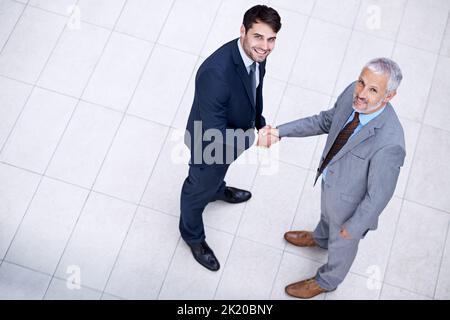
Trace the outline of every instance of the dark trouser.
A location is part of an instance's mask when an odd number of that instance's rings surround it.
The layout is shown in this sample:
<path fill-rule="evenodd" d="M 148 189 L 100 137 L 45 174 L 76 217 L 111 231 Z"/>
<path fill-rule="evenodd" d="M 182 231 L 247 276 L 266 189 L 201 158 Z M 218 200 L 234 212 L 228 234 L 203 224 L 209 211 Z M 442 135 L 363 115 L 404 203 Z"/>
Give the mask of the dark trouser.
<path fill-rule="evenodd" d="M 203 167 L 189 166 L 189 174 L 184 182 L 181 193 L 181 208 L 179 228 L 182 237 L 186 243 L 191 244 L 201 243 L 205 238 L 205 234 L 202 216 L 203 211 L 208 203 L 216 200 L 224 194 L 225 184 L 224 178 L 228 169 L 229 165 L 221 166 L 207 166 Z"/>

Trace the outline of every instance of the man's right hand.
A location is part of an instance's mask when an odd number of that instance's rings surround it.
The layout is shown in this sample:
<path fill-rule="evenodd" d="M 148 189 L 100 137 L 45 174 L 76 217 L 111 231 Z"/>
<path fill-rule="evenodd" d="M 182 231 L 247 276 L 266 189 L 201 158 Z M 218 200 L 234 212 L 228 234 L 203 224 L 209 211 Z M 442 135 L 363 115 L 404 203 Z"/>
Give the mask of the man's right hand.
<path fill-rule="evenodd" d="M 279 137 L 279 133 L 278 129 L 274 128 L 273 128 L 269 125 L 267 125 L 259 130 L 258 135 L 258 139 L 257 146 L 265 148 L 269 148 L 270 147 L 274 144 L 278 142 L 279 142 L 280 138 Z"/>

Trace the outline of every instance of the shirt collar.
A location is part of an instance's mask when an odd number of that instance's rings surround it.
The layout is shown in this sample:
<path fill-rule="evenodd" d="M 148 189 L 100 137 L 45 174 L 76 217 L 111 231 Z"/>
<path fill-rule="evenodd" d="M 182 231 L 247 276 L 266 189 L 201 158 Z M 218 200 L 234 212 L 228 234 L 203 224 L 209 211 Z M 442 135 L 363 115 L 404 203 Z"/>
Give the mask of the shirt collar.
<path fill-rule="evenodd" d="M 366 114 L 360 113 L 359 116 L 359 120 L 361 125 L 364 126 L 379 115 L 384 111 L 385 107 L 384 107 L 379 110 L 375 112 L 370 114 Z M 353 116 L 355 112 L 355 109 L 352 114 Z"/>
<path fill-rule="evenodd" d="M 237 40 L 239 51 L 245 66 L 247 68 L 247 72 L 248 71 L 250 67 L 255 61 L 248 57 L 241 45 L 240 39 L 241 38 L 237 39 Z M 259 67 L 259 63 L 256 63 L 256 67 L 258 68 Z"/>

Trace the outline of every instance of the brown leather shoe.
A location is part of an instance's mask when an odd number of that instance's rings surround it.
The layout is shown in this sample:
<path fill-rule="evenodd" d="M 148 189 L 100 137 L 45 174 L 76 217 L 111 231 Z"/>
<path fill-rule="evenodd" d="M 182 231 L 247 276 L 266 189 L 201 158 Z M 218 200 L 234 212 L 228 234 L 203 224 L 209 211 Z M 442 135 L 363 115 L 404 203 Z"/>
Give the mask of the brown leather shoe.
<path fill-rule="evenodd" d="M 313 233 L 308 231 L 289 231 L 284 234 L 284 236 L 285 240 L 292 244 L 296 246 L 303 247 L 313 247 L 317 246 L 317 244 L 313 238 Z"/>
<path fill-rule="evenodd" d="M 309 279 L 305 280 L 288 285 L 285 289 L 285 292 L 289 295 L 298 298 L 304 299 L 308 299 L 323 293 L 328 292 L 328 291 L 319 286 L 314 277 Z"/>

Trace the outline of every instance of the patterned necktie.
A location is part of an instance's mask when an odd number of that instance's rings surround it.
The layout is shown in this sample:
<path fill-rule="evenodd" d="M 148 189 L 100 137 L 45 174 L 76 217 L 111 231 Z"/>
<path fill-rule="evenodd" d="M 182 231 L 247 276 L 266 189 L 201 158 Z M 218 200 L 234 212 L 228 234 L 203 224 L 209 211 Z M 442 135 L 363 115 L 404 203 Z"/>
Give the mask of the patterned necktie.
<path fill-rule="evenodd" d="M 254 62 L 250 67 L 250 72 L 249 74 L 251 82 L 251 86 L 253 97 L 253 101 L 255 105 L 256 103 L 256 62 Z"/>
<path fill-rule="evenodd" d="M 340 132 L 337 137 L 332 146 L 321 166 L 319 170 L 319 176 L 323 171 L 336 154 L 340 151 L 347 142 L 352 135 L 359 124 L 360 123 L 359 118 L 359 113 L 355 112 L 354 118 L 347 124 L 345 126 Z"/>

